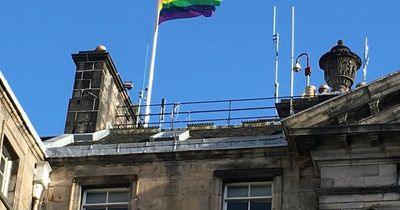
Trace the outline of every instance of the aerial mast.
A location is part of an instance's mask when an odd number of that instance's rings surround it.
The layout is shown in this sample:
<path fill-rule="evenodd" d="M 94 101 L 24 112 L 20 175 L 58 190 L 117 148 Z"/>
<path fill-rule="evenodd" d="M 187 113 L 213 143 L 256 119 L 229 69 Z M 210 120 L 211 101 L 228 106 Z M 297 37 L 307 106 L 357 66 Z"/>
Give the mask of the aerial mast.
<path fill-rule="evenodd" d="M 364 57 L 363 68 L 363 82 L 361 83 L 366 84 L 367 70 L 367 66 L 369 62 L 369 52 L 368 39 L 366 36 L 365 41 Z"/>
<path fill-rule="evenodd" d="M 290 115 L 294 114 L 293 105 L 294 79 L 294 73 L 293 69 L 294 65 L 294 42 L 295 34 L 294 36 L 295 24 L 295 10 L 294 6 L 292 6 L 291 21 L 291 66 L 290 70 L 291 74 L 290 83 Z"/>
<path fill-rule="evenodd" d="M 273 32 L 272 36 L 273 38 L 273 42 L 274 42 L 276 47 L 275 50 L 275 84 L 274 82 L 275 90 L 274 96 L 275 98 L 275 103 L 278 103 L 279 93 L 279 88 L 278 75 L 279 57 L 279 42 L 280 40 L 279 33 L 276 32 L 276 6 L 274 6 L 273 9 Z"/>

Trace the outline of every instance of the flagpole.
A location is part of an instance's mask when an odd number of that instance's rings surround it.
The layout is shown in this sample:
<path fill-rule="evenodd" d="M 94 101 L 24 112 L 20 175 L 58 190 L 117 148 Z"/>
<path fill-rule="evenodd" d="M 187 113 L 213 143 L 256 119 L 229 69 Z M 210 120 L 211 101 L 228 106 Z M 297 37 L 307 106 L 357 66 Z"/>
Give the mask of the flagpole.
<path fill-rule="evenodd" d="M 148 84 L 146 90 L 146 103 L 145 112 L 144 123 L 144 127 L 148 127 L 148 125 L 150 118 L 150 106 L 151 102 L 152 90 L 154 75 L 155 61 L 157 48 L 158 38 L 159 21 L 160 13 L 159 9 L 161 0 L 155 0 L 157 1 L 156 8 L 156 14 L 155 27 L 153 39 L 152 50 L 151 56 L 149 73 L 148 80 Z"/>

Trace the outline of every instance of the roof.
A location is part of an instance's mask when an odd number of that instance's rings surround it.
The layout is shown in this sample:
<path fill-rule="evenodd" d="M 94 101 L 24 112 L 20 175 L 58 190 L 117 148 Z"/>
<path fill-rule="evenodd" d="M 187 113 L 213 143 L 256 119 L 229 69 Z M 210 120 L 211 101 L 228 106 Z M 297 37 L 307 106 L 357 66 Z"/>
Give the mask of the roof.
<path fill-rule="evenodd" d="M 235 137 L 258 136 L 265 136 L 279 133 L 283 133 L 280 124 L 272 125 L 267 125 L 265 124 L 261 126 L 222 126 L 207 128 L 189 129 L 189 139 L 203 139 L 220 138 Z M 109 135 L 97 141 L 91 142 L 88 144 L 104 144 L 125 143 L 144 142 L 149 141 L 150 137 L 151 136 L 160 132 L 160 129 L 152 129 L 140 128 L 138 129 L 111 129 Z M 77 142 L 73 145 L 87 145 L 89 142 Z M 162 131 L 168 131 L 167 129 Z"/>
<path fill-rule="evenodd" d="M 291 150 L 305 153 L 310 150 L 317 148 L 322 142 L 333 142 L 326 136 L 331 135 L 336 138 L 335 144 L 340 145 L 348 145 L 352 136 L 363 135 L 369 135 L 375 141 L 379 142 L 382 134 L 387 134 L 400 133 L 400 70 L 391 74 L 376 80 L 368 84 L 332 98 L 308 108 L 286 118 L 282 119 L 282 126 L 285 132 Z"/>
<path fill-rule="evenodd" d="M 151 136 L 160 132 L 160 129 L 150 128 L 122 129 L 113 129 L 100 131 L 88 134 L 65 134 L 45 141 L 50 158 L 80 157 L 97 156 L 122 155 L 132 154 L 153 153 L 163 153 L 174 152 L 219 150 L 257 148 L 274 147 L 286 147 L 287 143 L 283 134 L 280 123 L 274 122 L 262 122 L 264 123 L 244 124 L 239 126 L 199 127 L 191 127 L 189 130 L 189 138 L 184 140 L 178 140 L 165 139 L 151 141 Z"/>
<path fill-rule="evenodd" d="M 277 135 L 265 136 L 239 137 L 200 139 L 184 141 L 170 141 L 154 142 L 132 143 L 125 143 L 103 144 L 89 145 L 71 146 L 48 149 L 49 157 L 54 158 L 83 157 L 98 156 L 107 156 L 120 155 L 137 154 L 164 153 L 194 151 L 225 150 L 234 149 L 262 148 L 267 147 L 284 147 L 288 145 L 283 134 L 275 134 Z"/>
<path fill-rule="evenodd" d="M 0 70 L 0 80 L 1 84 L 5 89 L 6 92 L 10 98 L 11 102 L 12 102 L 15 109 L 16 109 L 17 113 L 24 123 L 25 126 L 27 130 L 32 136 L 38 146 L 43 154 L 46 156 L 46 150 L 44 145 L 36 130 L 35 129 L 26 113 L 22 107 L 7 81 L 2 72 Z"/>

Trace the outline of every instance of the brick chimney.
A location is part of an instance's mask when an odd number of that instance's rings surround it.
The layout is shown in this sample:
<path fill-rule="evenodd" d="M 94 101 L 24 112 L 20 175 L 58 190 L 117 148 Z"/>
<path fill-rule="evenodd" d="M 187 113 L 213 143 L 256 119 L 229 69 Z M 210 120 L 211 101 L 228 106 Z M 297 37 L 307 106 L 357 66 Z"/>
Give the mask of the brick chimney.
<path fill-rule="evenodd" d="M 99 46 L 93 51 L 81 51 L 76 54 L 71 54 L 76 66 L 76 71 L 72 97 L 69 101 L 68 111 L 64 133 L 68 134 L 79 133 L 91 133 L 105 129 L 109 126 L 119 124 L 135 124 L 135 113 L 132 107 L 132 103 L 122 81 L 112 60 L 110 55 L 104 46 Z"/>

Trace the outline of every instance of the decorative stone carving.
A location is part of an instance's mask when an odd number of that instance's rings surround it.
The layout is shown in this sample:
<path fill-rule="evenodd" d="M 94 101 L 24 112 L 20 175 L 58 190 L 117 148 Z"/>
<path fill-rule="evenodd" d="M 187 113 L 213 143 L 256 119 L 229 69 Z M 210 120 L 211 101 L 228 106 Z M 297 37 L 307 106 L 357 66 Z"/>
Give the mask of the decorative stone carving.
<path fill-rule="evenodd" d="M 348 113 L 343 113 L 345 114 L 342 114 L 337 117 L 338 123 L 340 125 L 347 125 L 347 121 Z"/>
<path fill-rule="evenodd" d="M 376 100 L 375 100 L 369 103 L 370 110 L 370 114 L 373 115 L 378 113 L 379 111 L 379 99 L 378 99 Z"/>
<path fill-rule="evenodd" d="M 351 51 L 348 47 L 344 45 L 342 40 L 339 40 L 337 46 L 333 47 L 330 51 L 326 53 L 320 58 L 319 63 L 321 69 L 324 70 L 324 76 L 327 83 L 334 91 L 346 92 L 350 89 L 354 82 L 355 78 L 356 72 L 361 66 L 361 58 L 356 54 Z"/>

